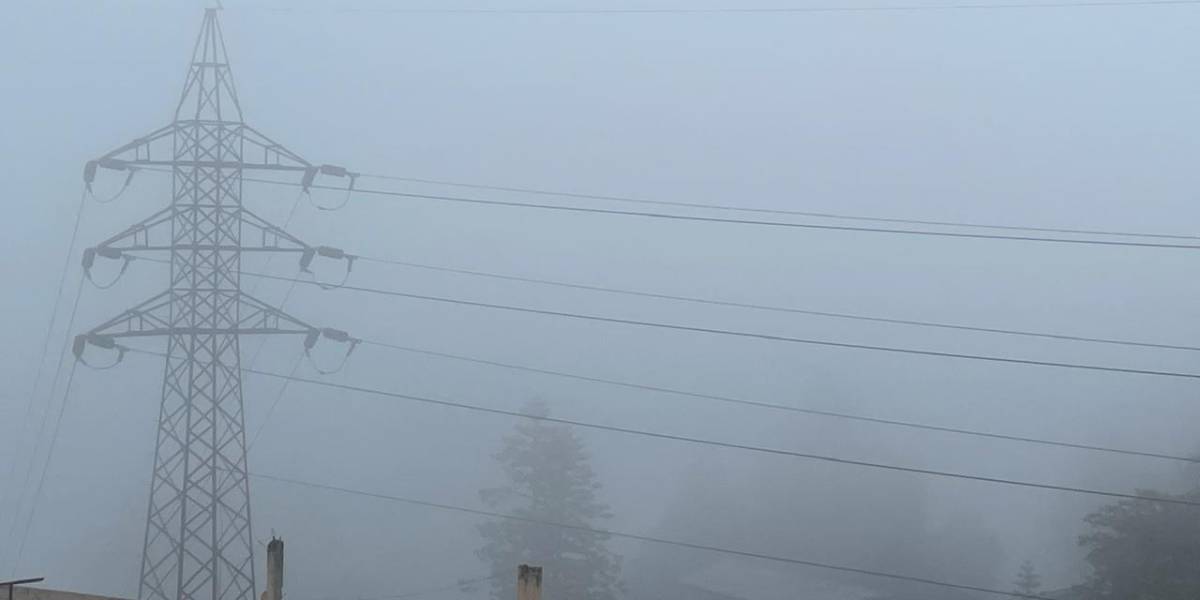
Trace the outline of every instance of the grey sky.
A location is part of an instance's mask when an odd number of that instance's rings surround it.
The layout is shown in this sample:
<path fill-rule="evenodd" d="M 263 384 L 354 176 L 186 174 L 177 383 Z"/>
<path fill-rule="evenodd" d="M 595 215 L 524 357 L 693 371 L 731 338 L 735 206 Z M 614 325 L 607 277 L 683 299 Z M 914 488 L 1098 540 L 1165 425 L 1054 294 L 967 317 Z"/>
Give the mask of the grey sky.
<path fill-rule="evenodd" d="M 431 15 L 336 11 L 339 2 L 297 2 L 291 12 L 230 0 L 221 17 L 246 120 L 309 159 L 367 172 L 686 201 L 946 220 L 1194 233 L 1200 87 L 1195 73 L 1200 5 L 771 15 Z M 320 212 L 302 203 L 291 230 L 305 239 L 369 255 L 581 282 L 817 309 L 1179 343 L 1197 340 L 1195 256 L 1188 251 L 973 241 L 655 221 L 357 197 L 341 212 Z M 300 287 L 287 308 L 311 322 L 421 347 L 748 398 L 1175 453 L 1194 452 L 1194 382 L 895 356 L 556 320 Z M 6 216 L 0 221 L 6 343 L 0 351 L 0 423 L 21 423 L 71 227 L 85 161 L 171 120 L 203 2 L 12 2 L 0 27 Z M 975 441 L 774 414 L 362 348 L 334 380 L 513 408 L 536 395 L 568 417 L 934 468 L 1123 490 L 1177 481 L 1178 468 L 1161 462 Z M 161 371 L 158 359 L 131 357 L 115 371 L 79 371 L 19 574 L 47 575 L 51 586 L 128 596 L 135 594 Z M 512 421 L 292 385 L 249 458 L 254 471 L 468 504 L 497 477 L 489 456 Z M 480 573 L 472 519 L 254 481 L 255 536 L 287 538 L 293 598 L 368 596 L 432 587 Z M 1011 339 L 629 299 L 359 263 L 352 279 L 358 284 L 594 313 L 840 340 L 1197 372 L 1193 354 Z M 1080 575 L 1073 537 L 1094 500 L 963 482 L 923 481 L 930 512 L 968 510 L 1001 542 L 1003 583 L 1025 557 L 1039 562 L 1052 584 L 1072 583 Z M 723 457 L 731 470 L 821 484 L 826 470 L 792 462 L 586 432 L 620 529 L 658 529 L 690 465 Z M 78 281 L 78 252 L 167 202 L 163 176 L 146 173 L 118 203 L 86 205 L 63 315 Z M 162 267 L 138 262 L 115 289 L 85 288 L 73 334 L 163 287 Z M 247 184 L 246 205 L 282 223 L 296 192 Z M 279 382 L 247 378 L 248 431 L 258 430 Z M 270 340 L 258 365 L 286 372 L 300 351 L 295 340 Z M 0 473 L 24 473 L 27 450 L 14 455 L 7 425 L 0 437 Z M 516 196 L 373 181 L 375 187 L 507 198 Z M 57 405 L 43 384 L 32 426 Z M 838 475 L 884 486 L 893 478 L 858 470 Z M 829 526 L 870 544 L 872 532 L 836 521 Z M 264 283 L 259 295 L 277 303 L 285 286 Z M 0 576 L 13 568 L 11 547 L 0 548 Z M 292 274 L 290 259 L 281 259 L 257 267 Z M 635 564 L 643 547 L 616 545 Z M 0 506 L 0 534 L 15 516 Z M 528 6 L 511 0 L 469 6 Z M 576 0 L 544 6 L 595 6 Z"/>

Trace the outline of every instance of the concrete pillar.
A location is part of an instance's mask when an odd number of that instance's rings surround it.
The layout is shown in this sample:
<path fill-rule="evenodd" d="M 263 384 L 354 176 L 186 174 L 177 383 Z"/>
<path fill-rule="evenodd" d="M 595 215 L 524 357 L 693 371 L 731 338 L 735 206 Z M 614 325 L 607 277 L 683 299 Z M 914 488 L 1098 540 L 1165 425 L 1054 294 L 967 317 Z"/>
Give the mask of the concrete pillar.
<path fill-rule="evenodd" d="M 541 596 L 542 574 L 542 568 L 523 564 L 519 566 L 518 571 L 517 594 L 517 600 L 540 600 Z"/>
<path fill-rule="evenodd" d="M 282 600 L 283 590 L 283 557 L 284 545 L 282 540 L 273 537 L 267 547 L 267 587 L 263 594 L 263 600 Z"/>

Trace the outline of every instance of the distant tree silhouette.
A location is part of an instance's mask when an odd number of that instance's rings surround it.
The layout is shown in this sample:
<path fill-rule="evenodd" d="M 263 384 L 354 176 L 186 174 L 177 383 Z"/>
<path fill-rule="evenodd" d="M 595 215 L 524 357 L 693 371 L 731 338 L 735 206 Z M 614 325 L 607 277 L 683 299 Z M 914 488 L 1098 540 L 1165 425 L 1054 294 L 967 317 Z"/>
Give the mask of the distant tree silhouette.
<path fill-rule="evenodd" d="M 1103 507 L 1085 518 L 1092 531 L 1081 536 L 1079 542 L 1088 552 L 1086 558 L 1093 570 L 1088 583 L 1089 596 L 1098 600 L 1193 600 L 1200 597 L 1200 571 L 1195 567 L 1200 560 L 1200 524 L 1195 507 L 1140 499 L 1120 501 Z M 1200 502 L 1200 489 L 1186 494 L 1174 495 L 1140 490 L 1139 495 Z"/>
<path fill-rule="evenodd" d="M 480 491 L 481 499 L 489 508 L 518 516 L 559 523 L 598 528 L 601 521 L 611 517 L 609 507 L 597 498 L 601 485 L 590 465 L 589 456 L 582 442 L 569 426 L 541 421 L 522 421 L 516 425 L 514 432 L 504 438 L 501 449 L 493 456 L 501 464 L 509 482 L 505 486 Z M 523 562 L 544 567 L 544 590 L 547 597 L 595 600 L 615 600 L 620 592 L 620 558 L 605 547 L 609 536 L 512 520 L 495 520 L 480 525 L 478 529 L 485 542 L 476 554 L 492 566 L 491 596 L 497 600 L 508 600 L 512 597 L 516 567 Z M 545 416 L 549 411 L 543 402 L 527 404 L 523 412 Z"/>
<path fill-rule="evenodd" d="M 1041 577 L 1036 571 L 1031 561 L 1027 560 L 1020 565 L 1015 583 L 1015 591 L 1019 594 L 1029 596 L 1037 594 L 1041 588 Z"/>

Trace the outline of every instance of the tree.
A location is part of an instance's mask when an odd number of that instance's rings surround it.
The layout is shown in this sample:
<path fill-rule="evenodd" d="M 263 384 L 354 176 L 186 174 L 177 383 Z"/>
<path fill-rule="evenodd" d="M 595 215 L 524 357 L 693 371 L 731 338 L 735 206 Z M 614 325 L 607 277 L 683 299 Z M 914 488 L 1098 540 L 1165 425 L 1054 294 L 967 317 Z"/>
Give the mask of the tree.
<path fill-rule="evenodd" d="M 1195 569 L 1200 559 L 1200 522 L 1194 506 L 1135 499 L 1119 501 L 1088 515 L 1084 520 L 1091 528 L 1090 532 L 1080 537 L 1079 544 L 1088 550 L 1086 558 L 1093 570 L 1088 583 L 1091 596 L 1103 600 L 1193 600 L 1200 596 L 1200 570 Z M 1145 491 L 1138 492 L 1144 496 L 1200 502 L 1200 489 L 1186 494 L 1174 495 Z"/>
<path fill-rule="evenodd" d="M 1037 594 L 1041 587 L 1041 577 L 1036 571 L 1031 561 L 1026 560 L 1020 566 L 1015 583 L 1015 590 L 1017 594 L 1028 596 L 1038 595 Z"/>
<path fill-rule="evenodd" d="M 502 467 L 508 481 L 505 486 L 480 491 L 481 499 L 489 508 L 522 518 L 592 528 L 611 516 L 609 508 L 597 497 L 601 487 L 589 462 L 589 456 L 582 442 L 569 426 L 541 421 L 523 421 L 503 440 L 502 447 L 494 456 Z M 513 595 L 513 581 L 518 564 L 527 563 L 545 567 L 545 592 L 553 597 L 577 600 L 615 600 L 621 590 L 619 579 L 620 558 L 606 548 L 607 536 L 586 531 L 506 519 L 484 523 L 478 529 L 485 542 L 476 554 L 492 566 L 491 596 L 497 600 L 509 600 Z M 543 416 L 549 413 L 544 403 L 536 402 L 526 406 L 525 413 Z"/>

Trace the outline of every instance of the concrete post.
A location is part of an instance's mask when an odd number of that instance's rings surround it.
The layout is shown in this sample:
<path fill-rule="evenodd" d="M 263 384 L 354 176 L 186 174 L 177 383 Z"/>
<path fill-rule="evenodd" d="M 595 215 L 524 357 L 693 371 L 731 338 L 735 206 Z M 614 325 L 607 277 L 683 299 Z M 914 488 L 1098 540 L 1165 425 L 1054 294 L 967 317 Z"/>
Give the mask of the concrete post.
<path fill-rule="evenodd" d="M 267 547 L 267 587 L 263 594 L 263 600 L 282 600 L 283 580 L 283 557 L 284 545 L 282 540 L 273 537 Z"/>
<path fill-rule="evenodd" d="M 542 574 L 542 568 L 523 564 L 519 566 L 518 571 L 517 594 L 517 600 L 540 600 L 541 596 Z"/>

